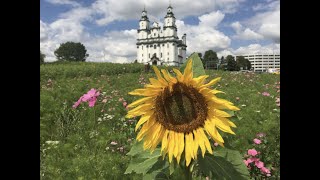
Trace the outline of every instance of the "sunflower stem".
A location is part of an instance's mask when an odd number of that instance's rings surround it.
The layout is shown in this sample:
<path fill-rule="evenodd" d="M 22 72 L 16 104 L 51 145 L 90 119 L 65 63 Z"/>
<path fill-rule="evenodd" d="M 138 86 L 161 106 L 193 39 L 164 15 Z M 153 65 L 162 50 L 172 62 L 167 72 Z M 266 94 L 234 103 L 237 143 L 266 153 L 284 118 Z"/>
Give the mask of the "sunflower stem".
<path fill-rule="evenodd" d="M 190 162 L 189 166 L 185 166 L 184 171 L 185 169 L 185 174 L 186 180 L 192 180 L 192 172 L 190 172 L 191 163 Z"/>

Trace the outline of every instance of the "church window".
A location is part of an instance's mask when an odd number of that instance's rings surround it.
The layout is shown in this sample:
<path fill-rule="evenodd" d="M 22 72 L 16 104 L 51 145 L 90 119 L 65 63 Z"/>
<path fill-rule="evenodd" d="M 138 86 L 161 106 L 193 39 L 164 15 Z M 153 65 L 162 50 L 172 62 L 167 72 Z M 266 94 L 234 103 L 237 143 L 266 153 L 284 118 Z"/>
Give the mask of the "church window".
<path fill-rule="evenodd" d="M 143 58 L 143 53 L 142 56 Z"/>
<path fill-rule="evenodd" d="M 143 51 L 143 47 L 142 45 L 142 49 Z"/>
<path fill-rule="evenodd" d="M 154 45 L 154 49 L 156 49 L 156 45 Z"/>
<path fill-rule="evenodd" d="M 169 55 L 169 51 L 167 54 Z"/>
<path fill-rule="evenodd" d="M 139 46 L 136 47 L 139 48 Z"/>
<path fill-rule="evenodd" d="M 154 33 L 154 36 L 156 36 L 156 33 Z"/>
<path fill-rule="evenodd" d="M 150 57 L 150 52 L 149 54 L 149 59 Z"/>
<path fill-rule="evenodd" d="M 162 52 L 161 54 L 161 59 L 162 57 Z"/>
<path fill-rule="evenodd" d="M 169 48 L 169 44 L 167 44 L 167 48 Z"/>
<path fill-rule="evenodd" d="M 161 45 L 164 46 L 164 44 Z"/>

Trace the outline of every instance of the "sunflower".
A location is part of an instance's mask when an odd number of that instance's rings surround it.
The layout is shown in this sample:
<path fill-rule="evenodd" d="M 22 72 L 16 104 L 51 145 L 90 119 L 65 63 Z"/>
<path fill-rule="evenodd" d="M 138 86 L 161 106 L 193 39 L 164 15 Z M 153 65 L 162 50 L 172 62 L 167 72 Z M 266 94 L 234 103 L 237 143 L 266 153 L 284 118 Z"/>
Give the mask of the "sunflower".
<path fill-rule="evenodd" d="M 149 79 L 151 84 L 147 84 L 143 89 L 137 89 L 128 93 L 132 95 L 145 96 L 127 106 L 131 109 L 125 117 L 129 118 L 141 116 L 135 128 L 136 132 L 142 124 L 142 127 L 137 136 L 138 141 L 144 140 L 143 144 L 144 150 L 150 149 L 152 153 L 161 141 L 161 152 L 164 158 L 167 153 L 171 164 L 173 156 L 179 164 L 183 151 L 186 161 L 188 167 L 192 159 L 196 159 L 198 150 L 200 146 L 203 158 L 207 150 L 211 155 L 213 152 L 207 135 L 220 145 L 223 146 L 224 141 L 217 129 L 228 133 L 235 134 L 230 127 L 236 127 L 235 124 L 227 119 L 230 115 L 221 109 L 240 110 L 230 102 L 216 97 L 216 94 L 224 92 L 214 89 L 209 89 L 209 87 L 217 83 L 221 78 L 215 78 L 206 84 L 204 83 L 208 75 L 203 75 L 193 79 L 192 62 L 192 58 L 188 62 L 183 74 L 177 69 L 173 69 L 177 77 L 172 77 L 167 70 L 161 69 L 162 75 L 156 66 L 152 66 L 158 79 L 152 78 Z"/>

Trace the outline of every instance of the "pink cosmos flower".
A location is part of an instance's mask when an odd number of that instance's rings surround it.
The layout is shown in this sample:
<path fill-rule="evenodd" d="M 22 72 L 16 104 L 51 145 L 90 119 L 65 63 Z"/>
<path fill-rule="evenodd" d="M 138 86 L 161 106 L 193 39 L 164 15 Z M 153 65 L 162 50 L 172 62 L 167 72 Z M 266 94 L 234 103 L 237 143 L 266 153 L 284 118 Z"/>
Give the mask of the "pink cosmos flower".
<path fill-rule="evenodd" d="M 248 155 L 255 156 L 259 153 L 254 149 L 249 149 L 248 151 Z"/>
<path fill-rule="evenodd" d="M 255 161 L 255 166 L 259 168 L 259 169 L 263 167 L 264 167 L 264 163 L 261 161 Z"/>
<path fill-rule="evenodd" d="M 271 95 L 267 92 L 263 92 L 262 95 L 265 96 L 269 96 Z"/>
<path fill-rule="evenodd" d="M 119 98 L 119 102 L 121 102 L 125 100 L 123 98 Z"/>
<path fill-rule="evenodd" d="M 253 140 L 255 144 L 261 144 L 261 140 L 260 140 L 256 138 Z"/>
<path fill-rule="evenodd" d="M 244 162 L 247 167 L 248 165 L 249 164 L 247 160 L 243 160 L 243 162 Z"/>
<path fill-rule="evenodd" d="M 266 174 L 270 174 L 271 173 L 269 169 L 265 167 L 263 167 L 259 170 L 262 170 L 260 171 Z"/>
<path fill-rule="evenodd" d="M 89 103 L 89 107 L 93 107 L 95 104 L 97 100 L 97 98 L 100 94 L 100 92 L 96 90 L 93 87 L 92 89 L 87 92 L 87 93 L 80 97 L 78 101 L 73 105 L 73 108 L 75 108 L 79 106 L 81 102 L 87 102 Z"/>
<path fill-rule="evenodd" d="M 216 148 L 219 144 L 215 142 L 214 145 Z"/>

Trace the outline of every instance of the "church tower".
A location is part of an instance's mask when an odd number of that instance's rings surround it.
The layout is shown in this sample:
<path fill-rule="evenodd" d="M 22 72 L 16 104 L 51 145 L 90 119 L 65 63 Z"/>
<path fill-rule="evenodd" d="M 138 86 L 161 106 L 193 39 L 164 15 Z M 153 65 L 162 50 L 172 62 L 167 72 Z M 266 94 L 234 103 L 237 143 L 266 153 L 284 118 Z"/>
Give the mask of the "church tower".
<path fill-rule="evenodd" d="M 158 22 L 153 22 L 151 28 L 149 20 L 147 16 L 147 11 L 144 9 L 142 12 L 141 18 L 139 22 L 138 36 L 136 46 L 137 44 L 137 61 L 140 63 L 154 65 L 158 65 L 179 66 L 185 62 L 186 58 L 186 34 L 183 35 L 181 40 L 178 38 L 177 33 L 176 20 L 173 11 L 173 9 L 170 4 L 165 15 L 163 29 L 159 26 Z"/>
<path fill-rule="evenodd" d="M 176 21 L 173 11 L 173 9 L 170 4 L 169 7 L 167 9 L 167 13 L 164 19 L 164 25 L 163 29 L 165 32 L 165 36 L 169 37 L 171 36 L 176 37 L 177 35 L 177 28 L 175 22 L 176 24 L 175 20 Z"/>

